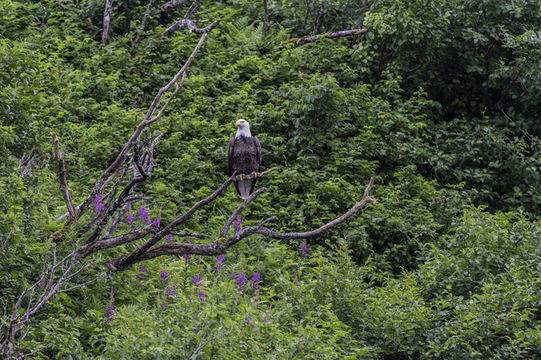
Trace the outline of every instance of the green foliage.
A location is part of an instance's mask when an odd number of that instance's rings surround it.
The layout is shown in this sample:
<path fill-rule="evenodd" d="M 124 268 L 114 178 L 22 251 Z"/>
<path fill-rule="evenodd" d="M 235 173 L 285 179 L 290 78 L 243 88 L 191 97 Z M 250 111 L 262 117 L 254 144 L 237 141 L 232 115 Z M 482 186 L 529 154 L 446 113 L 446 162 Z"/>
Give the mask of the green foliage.
<path fill-rule="evenodd" d="M 308 243 L 309 255 L 300 256 L 297 243 L 271 242 L 261 237 L 249 238 L 228 252 L 226 269 L 215 272 L 215 259 L 193 259 L 189 268 L 182 259 L 148 261 L 144 288 L 136 279 L 138 269 L 107 275 L 103 281 L 56 298 L 37 317 L 23 347 L 41 358 L 134 358 L 188 358 L 205 343 L 193 358 L 450 359 L 523 359 L 541 357 L 539 250 L 541 127 L 539 120 L 541 85 L 540 1 L 439 1 L 268 1 L 270 33 L 263 36 L 263 2 L 239 0 L 227 2 L 203 2 L 195 19 L 221 19 L 192 63 L 184 87 L 151 132 L 167 131 L 156 149 L 156 167 L 151 177 L 139 188 L 153 217 L 162 214 L 162 224 L 172 221 L 226 180 L 226 145 L 237 118 L 246 118 L 263 145 L 263 168 L 278 167 L 277 171 L 257 181 L 269 190 L 243 212 L 243 224 L 249 225 L 275 214 L 279 219 L 269 226 L 278 231 L 304 231 L 316 228 L 344 213 L 361 197 L 370 176 L 377 178 L 371 196 L 378 199 L 362 212 Z M 6 310 L 26 285 L 39 279 L 39 264 L 50 251 L 50 237 L 63 226 L 54 220 L 67 211 L 58 190 L 49 133 L 58 133 L 67 166 L 67 179 L 75 204 L 83 200 L 133 129 L 134 121 L 189 55 L 200 36 L 177 30 L 159 39 L 164 30 L 184 16 L 189 4 L 153 15 L 141 26 L 148 0 L 115 0 L 108 45 L 101 44 L 103 1 L 87 0 L 74 2 L 1 0 L 0 5 L 0 156 L 0 250 L 0 289 Z M 233 188 L 177 230 L 203 232 L 210 242 L 239 202 Z M 369 29 L 365 35 L 336 39 L 324 39 L 301 46 L 280 48 L 288 38 L 362 27 Z M 261 273 L 261 287 L 241 297 L 228 273 Z M 192 276 L 201 275 L 206 298 L 199 302 Z M 112 290 L 115 308 L 112 324 L 105 324 L 105 310 L 110 304 Z M 98 256 L 101 263 L 120 251 L 114 249 Z M 159 271 L 168 269 L 169 281 L 159 282 Z M 34 165 L 18 161 L 34 157 Z M 154 11 L 166 1 L 155 1 Z M 166 290 L 175 289 L 174 299 Z"/>

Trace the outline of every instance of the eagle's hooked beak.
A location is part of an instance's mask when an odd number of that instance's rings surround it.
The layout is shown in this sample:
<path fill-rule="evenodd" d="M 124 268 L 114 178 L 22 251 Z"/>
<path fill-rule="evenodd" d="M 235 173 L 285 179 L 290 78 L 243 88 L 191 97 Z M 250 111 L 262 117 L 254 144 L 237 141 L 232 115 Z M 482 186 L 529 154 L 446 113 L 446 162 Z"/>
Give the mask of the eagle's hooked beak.
<path fill-rule="evenodd" d="M 240 119 L 236 121 L 235 126 L 238 127 L 241 125 L 241 119 Z"/>

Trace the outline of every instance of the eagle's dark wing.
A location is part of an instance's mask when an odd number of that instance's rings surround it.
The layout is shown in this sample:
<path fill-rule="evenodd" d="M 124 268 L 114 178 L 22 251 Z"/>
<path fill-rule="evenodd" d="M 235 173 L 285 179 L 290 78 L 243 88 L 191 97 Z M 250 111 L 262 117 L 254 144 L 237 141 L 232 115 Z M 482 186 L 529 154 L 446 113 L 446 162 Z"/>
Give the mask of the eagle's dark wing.
<path fill-rule="evenodd" d="M 260 142 L 257 137 L 253 137 L 254 144 L 256 148 L 257 152 L 256 153 L 256 160 L 258 164 L 258 167 L 257 172 L 260 172 L 261 168 L 262 159 L 261 148 Z"/>
<path fill-rule="evenodd" d="M 233 155 L 235 139 L 233 136 L 232 138 L 230 138 L 228 145 L 228 171 L 230 177 L 234 171 L 233 166 Z"/>

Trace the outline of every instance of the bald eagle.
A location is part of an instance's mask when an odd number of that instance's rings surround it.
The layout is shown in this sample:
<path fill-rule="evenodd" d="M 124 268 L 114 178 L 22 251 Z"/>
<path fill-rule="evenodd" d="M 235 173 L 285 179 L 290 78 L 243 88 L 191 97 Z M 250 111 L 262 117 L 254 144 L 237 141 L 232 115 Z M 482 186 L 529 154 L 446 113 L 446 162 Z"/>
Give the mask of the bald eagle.
<path fill-rule="evenodd" d="M 261 165 L 261 146 L 258 138 L 251 135 L 249 123 L 243 119 L 239 119 L 236 123 L 237 131 L 235 137 L 230 138 L 228 145 L 228 155 L 229 173 L 230 177 L 236 170 L 241 179 L 235 182 L 236 189 L 242 199 L 246 199 L 254 190 L 256 179 L 250 179 L 242 180 L 243 175 L 247 175 L 260 171 Z"/>

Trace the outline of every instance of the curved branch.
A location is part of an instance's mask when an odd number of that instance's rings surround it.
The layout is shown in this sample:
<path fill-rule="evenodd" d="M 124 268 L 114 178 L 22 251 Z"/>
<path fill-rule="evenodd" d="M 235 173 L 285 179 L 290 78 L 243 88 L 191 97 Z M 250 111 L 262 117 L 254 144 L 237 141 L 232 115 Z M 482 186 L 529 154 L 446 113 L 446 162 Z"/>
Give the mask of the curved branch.
<path fill-rule="evenodd" d="M 341 216 L 312 231 L 301 233 L 278 233 L 263 226 L 267 223 L 276 219 L 275 215 L 253 226 L 245 228 L 225 239 L 221 235 L 215 242 L 208 244 L 184 243 L 168 243 L 157 246 L 153 246 L 156 242 L 171 232 L 174 223 L 183 218 L 187 213 L 161 231 L 152 238 L 142 247 L 131 254 L 122 256 L 111 261 L 115 270 L 125 270 L 134 263 L 155 258 L 164 255 L 173 255 L 192 254 L 208 256 L 213 256 L 223 254 L 229 248 L 245 238 L 255 234 L 260 234 L 270 238 L 285 239 L 304 239 L 313 237 L 319 235 L 343 222 L 371 202 L 377 201 L 370 197 L 369 193 L 374 183 L 374 179 L 372 176 L 365 190 L 362 199 L 355 203 L 353 207 Z M 229 185 L 237 174 L 233 174 L 214 194 L 194 205 L 191 210 L 197 206 L 200 207 L 214 199 L 209 199 L 225 190 L 224 185 Z M 229 221 L 235 213 L 239 214 L 247 204 L 266 189 L 262 188 L 255 192 L 240 205 L 230 217 L 226 223 L 230 225 Z M 223 228 L 220 235 L 224 232 Z"/>
<path fill-rule="evenodd" d="M 374 178 L 372 176 L 370 181 L 364 192 L 363 197 L 359 202 L 355 203 L 353 207 L 341 216 L 325 224 L 319 228 L 311 231 L 300 233 L 279 233 L 264 227 L 260 228 L 256 232 L 271 238 L 284 239 L 304 239 L 313 237 L 318 235 L 343 222 L 371 202 L 377 201 L 369 196 L 369 194 L 374 182 Z"/>

